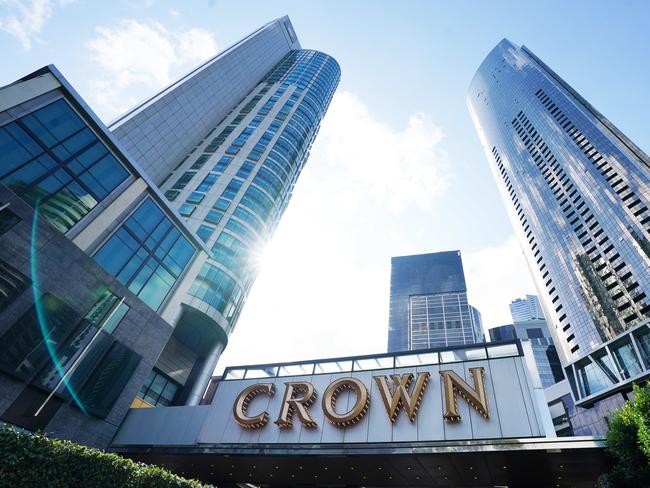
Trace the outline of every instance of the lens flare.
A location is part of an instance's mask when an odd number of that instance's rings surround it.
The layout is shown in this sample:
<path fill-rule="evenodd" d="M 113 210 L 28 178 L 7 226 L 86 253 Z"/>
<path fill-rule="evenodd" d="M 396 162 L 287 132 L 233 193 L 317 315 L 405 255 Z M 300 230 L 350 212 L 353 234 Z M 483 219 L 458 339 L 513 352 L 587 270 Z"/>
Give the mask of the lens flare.
<path fill-rule="evenodd" d="M 57 372 L 62 379 L 63 384 L 70 394 L 73 400 L 84 414 L 88 415 L 86 410 L 72 386 L 66 378 L 66 372 L 61 366 L 55 347 L 55 342 L 51 338 L 49 325 L 46 312 L 41 301 L 41 296 L 38 276 L 37 249 L 37 232 L 40 201 L 36 201 L 34 208 L 34 214 L 31 232 L 30 254 L 32 286 L 34 299 L 34 306 L 41 333 L 48 353 Z M 35 414 L 38 415 L 46 403 L 44 403 Z"/>

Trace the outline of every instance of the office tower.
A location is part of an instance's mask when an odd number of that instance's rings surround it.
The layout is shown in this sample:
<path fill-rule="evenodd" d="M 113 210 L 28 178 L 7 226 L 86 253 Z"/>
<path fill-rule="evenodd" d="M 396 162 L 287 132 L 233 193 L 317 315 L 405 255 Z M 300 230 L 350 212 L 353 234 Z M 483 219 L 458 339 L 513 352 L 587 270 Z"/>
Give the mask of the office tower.
<path fill-rule="evenodd" d="M 108 130 L 57 70 L 50 65 L 0 89 L 0 339 L 0 420 L 32 430 L 38 429 L 93 446 L 106 447 L 129 407 L 146 407 L 198 402 L 234 324 L 255 274 L 254 256 L 273 232 L 286 206 L 339 78 L 339 67 L 332 58 L 314 51 L 301 50 L 287 17 L 271 22 L 129 112 Z"/>
<path fill-rule="evenodd" d="M 503 40 L 493 49 L 480 66 L 470 85 L 467 102 L 470 113 L 533 276 L 543 308 L 577 405 L 589 406 L 605 396 L 629 389 L 630 383 L 648 376 L 650 369 L 650 329 L 647 324 L 650 311 L 650 196 L 648 192 L 650 159 L 610 122 L 528 49 Z"/>
<path fill-rule="evenodd" d="M 170 381 L 181 390 L 174 403 L 198 404 L 212 375 L 218 359 L 226 345 L 257 272 L 257 262 L 265 244 L 272 235 L 290 199 L 294 185 L 308 157 L 310 149 L 340 78 L 340 68 L 334 59 L 320 52 L 301 49 L 289 19 L 285 17 L 268 24 L 207 62 L 118 119 L 109 128 L 141 164 L 191 230 L 196 233 L 210 251 L 210 257 L 181 301 L 181 313 L 171 340 L 150 380 L 152 385 Z M 185 373 L 182 384 L 168 372 L 177 372 L 180 366 Z M 147 392 L 143 390 L 142 399 L 149 403 Z M 105 251 L 109 262 L 114 250 Z"/>
<path fill-rule="evenodd" d="M 526 295 L 526 299 L 518 298 L 512 301 L 509 306 L 513 322 L 518 322 L 528 320 L 541 319 L 545 319 L 538 297 L 534 295 Z"/>
<path fill-rule="evenodd" d="M 390 304 L 388 347 L 388 352 L 458 345 L 471 344 L 483 341 L 482 326 L 480 322 L 480 313 L 468 304 L 466 287 L 460 251 L 449 251 L 428 254 L 394 257 L 391 260 Z"/>

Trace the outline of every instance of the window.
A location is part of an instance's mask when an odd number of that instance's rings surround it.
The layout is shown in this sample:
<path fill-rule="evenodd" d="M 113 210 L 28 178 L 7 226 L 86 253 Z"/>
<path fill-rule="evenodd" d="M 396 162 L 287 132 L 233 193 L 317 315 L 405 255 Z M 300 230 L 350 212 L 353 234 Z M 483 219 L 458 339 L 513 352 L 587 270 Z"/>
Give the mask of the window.
<path fill-rule="evenodd" d="M 0 311 L 1 311 L 8 306 L 25 290 L 30 286 L 31 282 L 28 277 L 19 272 L 19 271 L 4 261 L 0 260 Z"/>
<path fill-rule="evenodd" d="M 195 191 L 190 194 L 186 200 L 186 202 L 194 204 L 198 204 L 202 202 L 202 201 L 205 197 L 205 194 L 197 191 Z"/>
<path fill-rule="evenodd" d="M 164 194 L 166 198 L 170 201 L 174 201 L 178 196 L 180 193 L 180 191 L 178 190 L 169 190 L 164 193 Z"/>
<path fill-rule="evenodd" d="M 207 303 L 225 316 L 229 320 L 233 318 L 238 311 L 243 298 L 243 291 L 227 273 L 213 265 L 206 263 L 204 265 L 190 289 L 189 294 Z"/>
<path fill-rule="evenodd" d="M 157 370 L 153 369 L 137 396 L 150 406 L 166 406 L 171 404 L 180 386 Z"/>
<path fill-rule="evenodd" d="M 213 207 L 214 209 L 223 211 L 227 210 L 230 205 L 231 201 L 228 199 L 221 197 L 214 203 Z"/>
<path fill-rule="evenodd" d="M 146 198 L 138 208 L 100 249 L 94 256 L 95 260 L 153 309 L 157 310 L 193 256 L 196 249 L 190 243 L 163 213 L 151 198 Z"/>
<path fill-rule="evenodd" d="M 0 204 L 0 236 L 8 231 L 21 220 L 17 215 L 8 208 L 10 204 Z"/>
<path fill-rule="evenodd" d="M 196 171 L 187 171 L 180 177 L 172 187 L 171 189 L 176 190 L 180 190 L 184 189 L 191 180 L 196 174 Z"/>
<path fill-rule="evenodd" d="M 185 203 L 186 204 L 182 204 L 179 208 L 179 211 L 180 215 L 187 217 L 191 216 L 196 209 L 196 206 L 191 204 Z"/>
<path fill-rule="evenodd" d="M 204 220 L 209 223 L 216 224 L 214 225 L 218 224 L 221 219 L 224 213 L 213 210 L 210 210 L 206 216 Z"/>
<path fill-rule="evenodd" d="M 213 233 L 215 229 L 215 227 L 208 225 L 204 224 L 200 225 L 197 231 L 197 235 L 205 242 L 207 242 Z"/>
<path fill-rule="evenodd" d="M 86 315 L 83 319 L 96 326 L 101 326 L 106 333 L 110 334 L 115 330 L 130 308 L 124 301 L 108 290 L 104 290 L 100 295 L 96 303 Z"/>
<path fill-rule="evenodd" d="M 40 212 L 48 221 L 62 232 L 66 232 L 128 177 L 128 172 L 65 100 L 60 99 L 0 128 L 0 152 L 3 156 L 0 172 L 0 181 Z"/>

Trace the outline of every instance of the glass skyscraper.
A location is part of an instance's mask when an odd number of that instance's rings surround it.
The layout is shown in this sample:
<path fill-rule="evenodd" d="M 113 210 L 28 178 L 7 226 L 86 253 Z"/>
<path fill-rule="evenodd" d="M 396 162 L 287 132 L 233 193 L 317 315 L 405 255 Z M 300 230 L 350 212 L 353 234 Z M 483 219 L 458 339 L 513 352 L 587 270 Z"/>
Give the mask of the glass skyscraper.
<path fill-rule="evenodd" d="M 556 326 L 557 344 L 566 360 L 576 359 L 606 341 L 650 316 L 650 242 L 650 195 L 648 191 L 650 161 L 646 155 L 525 47 L 518 47 L 504 39 L 485 59 L 472 81 L 467 99 L 471 114 L 533 273 L 547 318 Z"/>
<path fill-rule="evenodd" d="M 193 363 L 201 362 L 200 371 L 194 371 L 193 389 L 186 392 L 188 403 L 198 404 L 238 317 L 257 272 L 257 264 L 263 248 L 273 233 L 286 207 L 340 78 L 340 68 L 333 58 L 320 52 L 301 49 L 290 21 L 286 17 L 268 24 L 117 120 L 110 127 L 114 134 L 140 157 L 172 206 L 209 249 L 209 256 L 181 302 L 182 314 L 169 347 L 192 346 L 193 341 L 201 341 L 201 358 L 186 358 Z M 107 242 L 106 256 L 113 255 L 112 242 Z"/>
<path fill-rule="evenodd" d="M 388 352 L 469 344 L 483 341 L 482 327 L 478 310 L 468 304 L 467 292 L 460 251 L 450 251 L 418 255 L 393 257 L 391 263 L 390 304 L 388 346 Z"/>
<path fill-rule="evenodd" d="M 650 158 L 528 49 L 503 40 L 486 57 L 470 84 L 467 101 L 470 113 L 532 273 L 543 308 L 575 397 L 585 404 L 595 401 L 599 394 L 641 378 L 650 371 L 650 331 L 647 324 L 650 316 Z"/>

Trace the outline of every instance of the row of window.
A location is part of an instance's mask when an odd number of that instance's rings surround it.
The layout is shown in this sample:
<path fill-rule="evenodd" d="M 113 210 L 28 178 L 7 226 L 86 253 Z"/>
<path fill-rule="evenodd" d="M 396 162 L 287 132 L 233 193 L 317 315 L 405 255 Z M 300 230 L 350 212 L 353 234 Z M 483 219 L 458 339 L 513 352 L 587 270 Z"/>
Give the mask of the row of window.
<path fill-rule="evenodd" d="M 159 308 L 190 261 L 195 252 L 195 248 L 153 201 L 148 196 L 133 213 L 96 253 L 94 259 L 121 282 L 125 285 L 145 303 L 155 310 Z"/>
<path fill-rule="evenodd" d="M 646 232 L 650 233 L 650 211 L 647 206 L 643 205 L 641 201 L 635 193 L 629 187 L 629 182 L 625 180 L 625 175 L 619 175 L 614 169 L 611 164 L 591 143 L 586 137 L 571 121 L 544 91 L 540 89 L 535 94 L 549 112 L 571 138 L 578 147 L 587 157 L 606 180 L 614 191 L 618 194 L 624 204 L 630 211 L 634 219 L 636 219 Z"/>
<path fill-rule="evenodd" d="M 53 225 L 63 232 L 67 232 L 73 226 L 129 176 L 127 171 L 64 99 L 60 99 L 0 128 L 0 153 L 2 157 L 0 168 L 0 181 L 34 207 Z"/>
<path fill-rule="evenodd" d="M 621 324 L 617 318 L 620 313 L 643 298 L 637 294 L 629 297 L 629 293 L 637 286 L 622 283 L 622 276 L 632 273 L 623 269 L 625 265 L 606 235 L 601 236 L 603 230 L 592 212 L 582 199 L 567 174 L 527 117 L 521 111 L 513 121 L 513 126 L 558 202 L 560 207 L 585 249 L 590 262 L 585 261 L 578 256 L 578 263 L 586 277 L 583 281 L 588 290 L 587 295 L 591 297 L 591 307 L 604 308 L 611 313 L 596 314 L 595 321 L 604 340 L 622 331 L 621 323 L 627 324 L 638 318 L 639 307 L 628 316 L 620 316 Z M 553 283 L 547 270 L 542 274 L 543 279 L 548 278 L 545 284 L 550 289 Z M 527 223 L 522 222 L 528 239 L 533 241 L 532 232 Z M 594 265 L 599 266 L 600 275 L 590 270 Z M 604 283 L 610 293 L 604 294 L 600 282 Z M 563 331 L 568 331 L 571 325 L 567 323 L 563 326 Z M 563 304 L 557 304 L 556 312 L 560 313 Z M 566 313 L 562 313 L 560 322 L 566 319 Z M 571 333 L 566 340 L 571 340 L 575 337 Z M 574 353 L 579 348 L 576 344 L 572 349 Z M 553 299 L 554 305 L 557 300 L 557 294 Z M 585 262 L 590 268 L 584 267 Z M 609 270 L 614 267 L 614 272 Z"/>

